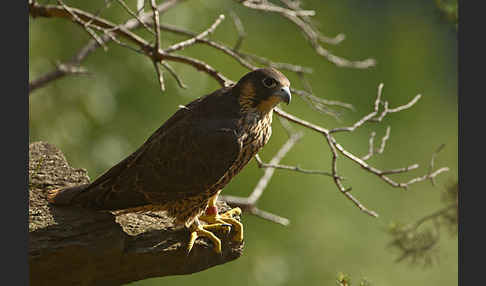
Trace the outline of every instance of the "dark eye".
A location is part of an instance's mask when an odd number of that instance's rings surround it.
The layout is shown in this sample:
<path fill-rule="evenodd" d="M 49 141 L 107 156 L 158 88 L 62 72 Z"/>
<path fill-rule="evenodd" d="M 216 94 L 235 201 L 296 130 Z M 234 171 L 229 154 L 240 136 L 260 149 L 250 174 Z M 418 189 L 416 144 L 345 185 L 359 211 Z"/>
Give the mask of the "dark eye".
<path fill-rule="evenodd" d="M 263 79 L 263 82 L 262 80 L 264 86 L 268 88 L 272 88 L 276 86 L 276 82 L 273 78 L 267 77 Z"/>

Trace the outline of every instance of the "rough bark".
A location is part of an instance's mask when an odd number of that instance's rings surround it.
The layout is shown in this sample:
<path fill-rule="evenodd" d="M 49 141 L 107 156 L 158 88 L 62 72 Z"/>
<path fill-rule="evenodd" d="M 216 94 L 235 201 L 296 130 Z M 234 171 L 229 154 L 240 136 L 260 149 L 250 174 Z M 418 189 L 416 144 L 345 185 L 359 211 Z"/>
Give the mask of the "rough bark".
<path fill-rule="evenodd" d="M 189 274 L 231 261 L 242 255 L 243 245 L 231 242 L 230 238 L 232 234 L 215 233 L 222 239 L 222 254 L 214 253 L 211 242 L 200 237 L 191 252 L 187 255 L 186 248 L 190 233 L 182 227 L 175 227 L 163 213 L 129 214 L 115 216 L 109 212 L 93 211 L 76 207 L 62 207 L 49 205 L 46 200 L 46 191 L 63 186 L 90 182 L 86 170 L 71 168 L 60 150 L 48 143 L 42 142 L 30 143 L 29 150 L 29 266 L 31 285 L 118 285 L 152 277 Z M 225 204 L 219 201 L 219 207 L 225 210 L 230 208 Z"/>

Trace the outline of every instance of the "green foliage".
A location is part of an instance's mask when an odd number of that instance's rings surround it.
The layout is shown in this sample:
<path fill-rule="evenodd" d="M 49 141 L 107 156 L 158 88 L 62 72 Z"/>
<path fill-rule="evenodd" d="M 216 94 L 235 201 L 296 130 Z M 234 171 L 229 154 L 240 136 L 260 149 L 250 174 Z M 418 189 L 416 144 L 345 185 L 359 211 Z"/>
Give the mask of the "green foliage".
<path fill-rule="evenodd" d="M 348 274 L 341 272 L 339 272 L 337 276 L 336 284 L 339 286 L 348 286 L 357 285 L 351 283 L 351 278 Z M 371 282 L 365 278 L 362 278 L 359 283 L 358 285 L 361 286 L 372 286 Z"/>
<path fill-rule="evenodd" d="M 435 261 L 440 260 L 439 246 L 440 234 L 443 227 L 447 228 L 452 237 L 457 235 L 458 219 L 458 184 L 456 183 L 447 187 L 442 193 L 442 199 L 443 207 L 436 211 L 421 218 L 415 222 L 406 224 L 393 222 L 389 224 L 388 232 L 393 238 L 388 246 L 400 252 L 400 256 L 396 260 L 397 263 L 408 259 L 411 265 L 419 265 L 430 266 Z"/>
<path fill-rule="evenodd" d="M 437 6 L 441 12 L 443 17 L 448 21 L 454 24 L 455 24 L 457 30 L 458 20 L 458 0 L 435 0 L 435 2 Z"/>

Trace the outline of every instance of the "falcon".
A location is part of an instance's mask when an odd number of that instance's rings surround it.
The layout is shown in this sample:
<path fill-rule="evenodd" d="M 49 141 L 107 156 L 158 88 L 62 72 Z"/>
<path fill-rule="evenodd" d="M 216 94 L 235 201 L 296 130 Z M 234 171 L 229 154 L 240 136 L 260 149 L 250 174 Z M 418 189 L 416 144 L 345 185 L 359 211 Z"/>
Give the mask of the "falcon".
<path fill-rule="evenodd" d="M 221 253 L 221 240 L 212 232 L 219 229 L 229 233 L 232 227 L 234 232 L 232 240 L 239 242 L 243 241 L 243 225 L 233 217 L 241 214 L 241 208 L 234 208 L 224 213 L 218 213 L 216 202 L 221 191 L 247 164 L 268 141 L 272 132 L 271 126 L 274 107 L 281 102 L 290 103 L 291 97 L 289 80 L 280 72 L 273 68 L 261 68 L 247 73 L 234 85 L 222 88 L 182 106 L 133 153 L 111 168 L 91 183 L 66 187 L 49 191 L 47 200 L 53 205 L 75 205 L 95 210 L 117 211 L 123 213 L 153 211 L 166 211 L 177 225 L 183 225 L 191 232 L 187 249 L 189 253 L 198 237 L 207 237 L 212 241 L 216 252 Z"/>

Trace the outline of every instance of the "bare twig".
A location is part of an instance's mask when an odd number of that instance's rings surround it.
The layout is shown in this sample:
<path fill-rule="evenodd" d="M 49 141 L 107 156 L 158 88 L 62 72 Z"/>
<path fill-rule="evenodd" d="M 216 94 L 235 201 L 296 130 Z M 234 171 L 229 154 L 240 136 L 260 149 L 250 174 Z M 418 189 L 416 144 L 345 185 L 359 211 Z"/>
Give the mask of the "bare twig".
<path fill-rule="evenodd" d="M 94 17 L 92 18 L 87 22 L 85 22 L 78 17 L 72 10 L 71 8 L 64 4 L 62 0 L 57 0 L 57 1 L 63 8 L 66 11 L 72 16 L 72 20 L 77 23 L 84 27 L 84 30 L 101 46 L 102 46 L 105 51 L 108 49 L 100 37 L 90 28 L 90 24 L 94 19 Z"/>
<path fill-rule="evenodd" d="M 29 3 L 29 14 L 33 17 L 60 17 L 69 18 L 71 15 L 61 7 L 50 5 L 41 5 L 36 2 Z M 71 66 L 79 66 L 82 61 L 100 45 L 94 40 L 92 40 L 78 51 L 69 61 L 62 63 Z M 65 73 L 57 68 L 40 76 L 39 79 L 48 79 L 48 81 L 43 81 L 42 85 L 36 84 L 31 84 L 41 80 L 36 79 L 29 83 L 29 96 L 35 90 L 51 82 L 71 73 Z M 184 0 L 168 0 L 156 7 L 160 15 Z M 139 19 L 131 19 L 120 27 L 127 30 L 137 29 L 140 25 Z M 70 8 L 79 17 L 84 20 L 87 13 L 78 9 Z M 97 17 L 92 18 L 95 25 L 103 27 L 103 20 L 97 19 Z M 145 22 L 152 17 L 152 13 L 147 13 L 141 18 L 141 22 Z M 110 36 L 106 34 L 100 38 L 106 43 L 113 39 Z M 119 26 L 111 27 L 112 28 L 116 28 Z"/>
<path fill-rule="evenodd" d="M 274 173 L 275 169 L 273 168 L 266 168 L 264 174 L 253 191 L 248 198 L 248 202 L 252 205 L 256 203 L 261 196 L 264 190 L 267 186 Z M 272 165 L 277 165 L 290 150 L 294 146 L 296 142 L 302 138 L 303 134 L 301 133 L 297 133 L 291 136 L 288 140 L 280 149 L 277 153 L 268 164 Z"/>
<path fill-rule="evenodd" d="M 371 119 L 373 120 L 371 121 L 377 122 L 381 122 L 384 117 L 389 113 L 392 113 L 402 111 L 411 107 L 422 97 L 420 96 L 422 95 L 418 94 L 408 103 L 404 105 L 392 109 L 388 108 L 389 104 L 386 100 L 383 104 L 384 105 L 384 109 L 380 115 L 379 117 Z"/>
<path fill-rule="evenodd" d="M 160 30 L 159 25 L 160 27 L 160 22 L 159 18 L 160 18 L 158 9 L 157 8 L 156 0 L 151 0 L 151 5 L 153 12 L 154 29 L 155 33 L 155 37 L 156 37 L 155 41 L 155 45 L 154 49 L 157 51 L 160 50 Z"/>
<path fill-rule="evenodd" d="M 149 32 L 154 35 L 155 35 L 155 32 L 139 17 L 143 15 L 139 13 L 137 14 L 131 10 L 123 0 L 117 0 L 124 9 L 135 19 Z M 141 5 L 142 9 L 138 11 L 143 11 L 143 7 L 144 1 L 141 1 L 142 7 Z M 136 3 L 139 4 L 141 3 Z"/>
<path fill-rule="evenodd" d="M 407 167 L 395 169 L 393 169 L 382 171 L 381 172 L 382 175 L 396 174 L 408 172 L 415 169 L 419 168 L 419 164 L 414 164 Z"/>
<path fill-rule="evenodd" d="M 267 66 L 277 68 L 275 69 L 285 70 L 297 73 L 309 73 L 309 74 L 313 72 L 312 68 L 302 66 L 288 63 L 277 62 L 273 61 L 261 56 L 251 54 L 238 51 L 237 54 L 241 57 L 247 60 Z"/>
<path fill-rule="evenodd" d="M 369 143 L 369 149 L 368 154 L 367 154 L 361 158 L 364 162 L 365 161 L 369 159 L 373 156 L 375 151 L 374 144 L 374 138 L 376 134 L 377 133 L 373 131 L 370 136 Z M 376 149 L 376 153 L 381 154 L 382 154 L 385 148 L 387 140 L 389 139 L 391 127 L 389 125 L 386 130 L 386 134 L 384 136 L 381 141 L 381 144 L 379 149 Z"/>
<path fill-rule="evenodd" d="M 252 9 L 266 11 L 271 12 L 275 12 L 293 17 L 302 16 L 313 16 L 315 15 L 315 11 L 311 10 L 299 10 L 299 11 L 288 9 L 274 5 L 265 1 L 263 1 L 259 4 L 254 3 L 251 1 L 243 1 L 240 3 L 247 7 Z"/>
<path fill-rule="evenodd" d="M 160 49 L 160 30 L 159 25 L 160 27 L 159 13 L 157 9 L 157 7 L 156 0 L 151 0 L 151 5 L 153 12 L 153 23 L 155 34 L 155 38 L 154 53 L 158 53 Z M 165 91 L 165 87 L 163 75 L 158 65 L 158 61 L 153 58 L 152 59 L 157 75 L 161 91 Z"/>
<path fill-rule="evenodd" d="M 337 170 L 337 164 L 338 152 L 336 151 L 337 147 L 333 142 L 334 141 L 330 133 L 327 133 L 325 136 L 327 140 L 332 153 L 332 173 L 334 181 L 340 192 L 344 195 L 357 206 L 360 210 L 369 215 L 373 217 L 378 217 L 377 213 L 367 208 L 357 199 L 350 193 L 351 189 L 349 188 L 345 188 L 342 183 L 342 180 L 339 178 Z"/>
<path fill-rule="evenodd" d="M 325 58 L 332 63 L 340 67 L 347 67 L 352 68 L 365 69 L 376 65 L 376 61 L 373 59 L 368 59 L 361 61 L 351 61 L 333 54 L 328 50 L 321 46 L 319 42 L 328 40 L 327 38 L 322 36 L 320 32 L 318 31 L 311 25 L 300 17 L 308 16 L 313 14 L 309 12 L 301 13 L 300 10 L 287 9 L 276 5 L 265 0 L 256 2 L 252 1 L 236 1 L 239 2 L 243 5 L 249 8 L 266 12 L 275 12 L 286 18 L 292 22 L 302 31 L 317 54 Z"/>
<path fill-rule="evenodd" d="M 377 176 L 390 185 L 396 187 L 406 189 L 412 184 L 423 181 L 427 179 L 432 179 L 441 173 L 449 170 L 446 166 L 428 174 L 412 179 L 405 183 L 398 182 L 390 178 L 388 175 L 396 174 L 406 172 L 418 168 L 418 164 L 414 164 L 408 167 L 398 169 L 386 170 L 380 170 L 365 162 L 366 157 L 361 159 L 345 149 L 342 145 L 338 143 L 332 135 L 332 133 L 341 132 L 351 132 L 368 122 L 377 122 L 372 120 L 379 114 L 379 110 L 382 94 L 383 84 L 379 84 L 377 96 L 374 105 L 374 110 L 349 127 L 337 128 L 329 130 L 317 125 L 308 122 L 284 111 L 278 108 L 275 109 L 275 113 L 280 116 L 285 118 L 290 121 L 322 134 L 324 135 L 332 153 L 332 173 L 334 181 L 339 190 L 361 210 L 366 213 L 372 216 L 378 216 L 375 212 L 368 209 L 358 201 L 355 197 L 350 194 L 350 188 L 345 188 L 342 182 L 342 178 L 338 175 L 337 166 L 338 153 L 349 159 L 367 171 Z M 414 105 L 420 98 L 418 94 L 413 100 L 406 104 L 393 109 L 385 108 L 385 111 L 379 115 L 380 121 L 386 114 L 407 109 Z M 389 130 L 382 141 L 382 150 L 389 134 Z"/>
<path fill-rule="evenodd" d="M 199 70 L 208 74 L 214 78 L 215 78 L 223 87 L 233 82 L 227 78 L 222 74 L 206 63 L 200 60 L 181 55 L 169 54 L 161 50 L 156 50 L 146 41 L 125 27 L 129 24 L 118 26 L 104 19 L 94 19 L 94 23 L 101 27 L 111 29 L 115 33 L 131 41 L 142 49 L 148 57 L 155 61 L 159 61 L 166 60 L 178 62 L 190 65 Z M 86 12 L 78 10 L 71 9 L 75 14 L 91 20 L 94 16 Z M 50 7 L 50 10 L 59 11 L 58 7 Z"/>
<path fill-rule="evenodd" d="M 330 37 L 325 36 L 320 33 L 318 33 L 318 37 L 319 41 L 323 42 L 323 43 L 336 45 L 340 43 L 345 39 L 345 35 L 341 33 L 332 38 Z M 303 2 L 299 1 L 281 0 L 279 0 L 283 3 L 289 8 L 293 10 L 300 10 L 300 4 Z M 309 25 L 315 30 L 318 31 L 318 29 L 313 25 L 312 20 L 309 16 L 301 16 L 302 20 L 304 21 Z"/>
<path fill-rule="evenodd" d="M 67 74 L 82 75 L 89 74 L 86 68 L 78 65 L 73 65 L 62 63 L 57 63 L 56 68 L 54 72 L 48 73 L 30 82 L 28 87 L 30 91 L 41 87 L 54 80 L 63 76 Z"/>
<path fill-rule="evenodd" d="M 165 53 L 170 53 L 179 50 L 181 50 L 189 46 L 194 44 L 199 40 L 204 38 L 210 34 L 214 32 L 214 31 L 217 27 L 225 18 L 225 17 L 222 13 L 216 20 L 209 28 L 198 35 L 192 38 L 182 42 L 176 43 L 178 44 L 173 45 L 163 51 L 167 52 Z"/>
<path fill-rule="evenodd" d="M 384 137 L 382 139 L 380 147 L 377 151 L 378 154 L 382 154 L 384 151 L 386 144 L 386 143 L 390 136 L 391 127 L 389 126 L 387 126 L 386 133 Z"/>
<path fill-rule="evenodd" d="M 206 39 L 199 38 L 201 39 L 196 39 L 196 42 L 205 44 L 219 50 L 233 58 L 246 68 L 253 70 L 257 68 L 257 67 L 253 65 L 246 60 L 237 53 L 227 46 L 223 44 L 213 41 Z M 189 36 L 196 38 L 197 34 L 187 30 L 172 25 L 166 24 L 161 24 L 160 28 L 163 30 L 172 32 L 177 34 Z"/>
<path fill-rule="evenodd" d="M 333 117 L 339 121 L 341 113 L 334 110 L 329 107 L 331 106 L 335 106 L 346 109 L 350 110 L 354 110 L 353 105 L 346 103 L 334 100 L 328 100 L 318 97 L 313 94 L 311 89 L 303 90 L 298 90 L 291 87 L 291 92 L 300 96 L 315 110 L 322 113 L 329 115 Z M 303 84 L 306 80 L 302 77 L 301 77 Z"/>
<path fill-rule="evenodd" d="M 372 157 L 374 153 L 374 138 L 376 134 L 377 133 L 373 131 L 370 136 L 369 143 L 369 149 L 368 154 L 367 154 L 360 159 L 364 161 L 365 161 Z"/>
<path fill-rule="evenodd" d="M 318 174 L 326 176 L 331 176 L 332 178 L 332 174 L 329 172 L 317 170 L 313 170 L 303 169 L 298 166 L 281 165 L 279 164 L 264 163 L 258 155 L 256 155 L 255 158 L 257 162 L 259 168 L 272 168 L 277 169 L 288 170 L 306 174 Z"/>
<path fill-rule="evenodd" d="M 232 19 L 236 30 L 238 34 L 238 38 L 233 48 L 234 51 L 238 51 L 240 48 L 243 41 L 246 37 L 247 35 L 245 31 L 244 27 L 241 21 L 241 20 L 236 13 L 231 10 L 230 11 L 230 15 Z"/>
<path fill-rule="evenodd" d="M 269 221 L 285 226 L 289 226 L 290 222 L 287 218 L 282 217 L 269 212 L 264 211 L 256 207 L 253 207 L 249 209 L 249 213 L 262 218 Z"/>
<path fill-rule="evenodd" d="M 145 0 L 137 0 L 137 16 L 139 17 L 143 16 L 144 12 Z"/>
<path fill-rule="evenodd" d="M 263 211 L 257 208 L 256 205 L 263 192 L 266 188 L 274 173 L 275 168 L 266 168 L 263 175 L 250 195 L 246 198 L 230 196 L 220 196 L 222 200 L 226 201 L 228 204 L 240 207 L 244 210 L 249 211 L 250 213 L 268 220 L 284 225 L 288 225 L 289 223 L 288 219 Z M 285 144 L 280 149 L 277 153 L 271 160 L 269 164 L 270 165 L 276 166 L 295 144 L 304 135 L 301 133 L 294 133 L 289 138 Z M 257 163 L 259 158 L 258 156 Z"/>
<path fill-rule="evenodd" d="M 445 146 L 445 144 L 441 144 L 433 154 L 431 160 L 429 168 L 429 174 L 431 173 L 434 167 L 435 161 L 435 159 L 438 154 Z M 435 176 L 430 178 L 431 179 L 431 183 L 434 187 L 435 185 Z"/>
<path fill-rule="evenodd" d="M 174 78 L 180 87 L 184 89 L 188 87 L 186 86 L 178 75 L 172 67 L 172 66 L 167 63 L 168 62 L 162 61 L 160 63 Z"/>
<path fill-rule="evenodd" d="M 157 61 L 153 60 L 154 67 L 156 71 L 157 76 L 157 80 L 158 80 L 161 91 L 165 91 L 165 85 L 163 76 Z"/>
<path fill-rule="evenodd" d="M 347 132 L 352 132 L 364 124 L 369 121 L 378 114 L 380 102 L 381 102 L 382 92 L 384 84 L 382 82 L 378 87 L 377 97 L 374 104 L 374 111 L 366 115 L 356 122 L 351 126 L 347 127 L 342 127 L 332 129 L 328 132 L 333 133 L 346 131 Z"/>
<path fill-rule="evenodd" d="M 167 60 L 187 64 L 192 66 L 196 69 L 204 72 L 215 79 L 221 86 L 227 86 L 233 83 L 233 81 L 229 79 L 210 65 L 200 60 L 185 56 L 172 54 L 167 54 L 161 51 L 160 50 L 158 54 L 153 55 L 156 60 Z"/>
<path fill-rule="evenodd" d="M 429 179 L 433 179 L 434 178 L 441 173 L 449 171 L 449 168 L 447 167 L 443 167 L 431 173 L 418 177 L 412 179 L 403 185 L 409 186 L 407 185 L 410 185 L 419 182 Z"/>

